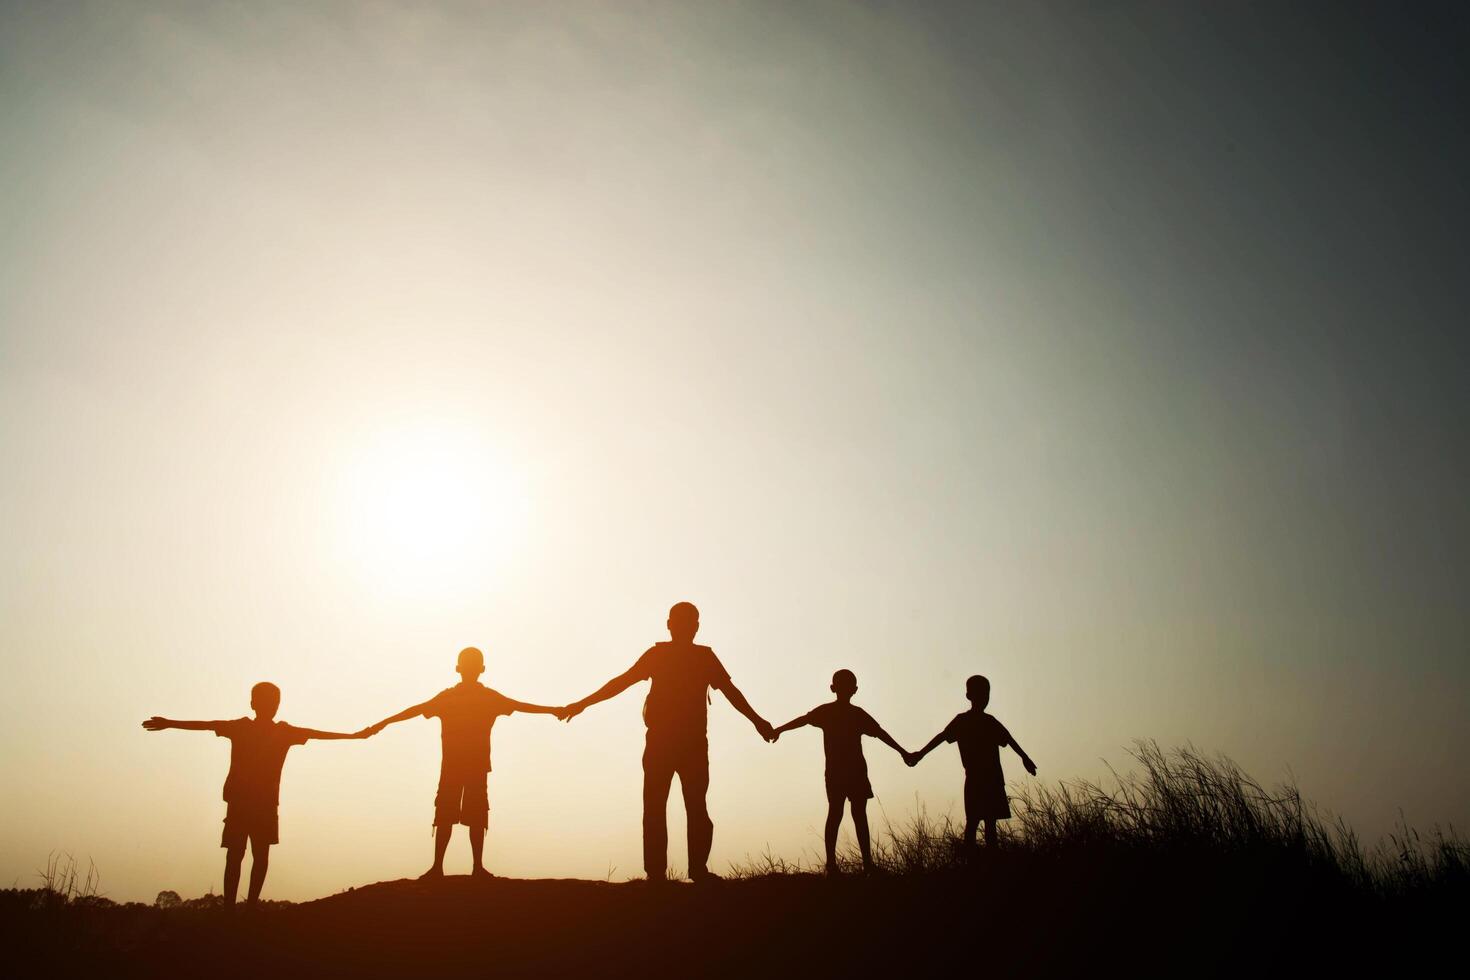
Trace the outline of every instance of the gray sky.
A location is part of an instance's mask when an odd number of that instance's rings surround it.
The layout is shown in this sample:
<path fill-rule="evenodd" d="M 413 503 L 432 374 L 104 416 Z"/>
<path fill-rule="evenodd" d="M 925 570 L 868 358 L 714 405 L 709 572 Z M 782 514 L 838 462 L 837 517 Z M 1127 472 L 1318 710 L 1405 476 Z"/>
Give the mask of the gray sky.
<path fill-rule="evenodd" d="M 1097 775 L 1136 736 L 1226 752 L 1267 781 L 1294 774 L 1304 792 L 1376 837 L 1403 814 L 1419 826 L 1470 819 L 1465 765 L 1470 517 L 1467 513 L 1467 23 L 1460 7 L 1329 4 L 0 4 L 0 598 L 0 778 L 23 798 L 0 817 L 0 880 L 26 876 L 54 847 L 94 856 L 119 898 L 219 887 L 213 835 L 225 757 L 213 739 L 139 731 L 144 716 L 237 717 L 262 678 L 284 689 L 284 719 L 352 729 L 448 686 L 457 648 L 475 642 L 490 654 L 489 683 L 516 697 L 559 703 L 587 693 L 657 639 L 670 602 L 694 599 L 712 643 L 756 707 L 778 724 L 822 701 L 833 669 L 855 669 L 862 703 L 906 745 L 918 746 L 961 707 L 964 676 L 991 675 L 994 707 L 1051 779 Z M 540 718 L 501 722 L 491 794 L 506 874 L 596 874 L 637 867 L 637 698 L 631 694 L 562 728 Z M 270 872 L 279 897 L 304 897 L 418 868 L 436 750 L 429 725 L 364 743 L 295 750 L 283 786 L 283 842 L 298 843 Z M 714 713 L 716 861 L 818 846 L 820 752 L 812 739 L 767 748 L 726 708 Z M 948 757 L 909 771 L 879 745 L 868 752 L 886 814 L 956 806 L 959 764 Z M 575 817 L 588 795 L 605 802 L 596 827 Z"/>

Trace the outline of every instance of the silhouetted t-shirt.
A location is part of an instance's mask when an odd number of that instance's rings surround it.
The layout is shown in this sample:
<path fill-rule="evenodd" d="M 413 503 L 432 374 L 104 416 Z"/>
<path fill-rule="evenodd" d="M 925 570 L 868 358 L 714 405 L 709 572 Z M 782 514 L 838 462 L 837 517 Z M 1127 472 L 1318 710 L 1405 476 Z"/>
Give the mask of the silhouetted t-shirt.
<path fill-rule="evenodd" d="M 648 649 L 633 666 L 632 673 L 638 679 L 651 679 L 651 686 L 644 708 L 644 721 L 650 731 L 665 734 L 686 733 L 704 735 L 707 725 L 708 688 L 728 682 L 730 676 L 709 646 L 661 642 Z"/>
<path fill-rule="evenodd" d="M 486 773 L 491 771 L 491 729 L 496 718 L 514 712 L 513 701 L 477 682 L 462 683 L 445 690 L 426 703 L 423 712 L 424 717 L 438 717 L 441 722 L 442 765 L 445 770 L 472 773 Z"/>
<path fill-rule="evenodd" d="M 1009 732 L 998 720 L 986 713 L 970 710 L 957 715 L 945 729 L 944 734 L 946 742 L 957 743 L 967 775 L 978 776 L 988 781 L 1004 782 L 999 753 L 1001 747 L 1011 744 L 1012 740 Z"/>
<path fill-rule="evenodd" d="M 220 723 L 214 733 L 231 741 L 231 763 L 223 790 L 223 800 L 230 802 L 251 803 L 261 805 L 277 805 L 279 798 L 279 785 L 285 756 L 291 746 L 305 743 L 309 739 L 305 731 L 283 722 L 263 722 L 246 717 Z"/>
<path fill-rule="evenodd" d="M 863 735 L 876 736 L 880 729 L 876 721 L 863 709 L 848 702 L 834 701 L 820 705 L 805 716 L 806 723 L 822 730 L 827 774 L 831 776 L 850 776 L 867 773 L 861 742 Z"/>

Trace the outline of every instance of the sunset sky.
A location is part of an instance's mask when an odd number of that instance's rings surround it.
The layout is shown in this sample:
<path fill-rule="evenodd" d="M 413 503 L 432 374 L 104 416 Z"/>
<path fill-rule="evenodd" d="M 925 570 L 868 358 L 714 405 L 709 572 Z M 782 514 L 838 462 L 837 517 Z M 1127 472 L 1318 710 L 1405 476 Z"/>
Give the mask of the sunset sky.
<path fill-rule="evenodd" d="M 283 688 L 282 720 L 351 731 L 449 687 L 460 647 L 484 649 L 488 684 L 515 698 L 558 704 L 586 695 L 661 637 L 669 604 L 695 601 L 710 643 L 757 710 L 778 725 L 824 701 L 835 668 L 857 673 L 859 703 L 912 749 L 963 709 L 967 674 L 992 678 L 992 706 L 1050 780 L 1103 775 L 1139 736 L 1226 753 L 1265 782 L 1294 777 L 1304 794 L 1375 840 L 1395 824 L 1470 826 L 1470 507 L 1470 234 L 1470 77 L 1464 7 L 1316 4 L 501 3 L 0 3 L 0 885 L 28 887 L 52 850 L 95 861 L 110 898 L 219 892 L 226 741 L 203 733 L 142 731 L 144 717 L 239 718 L 260 679 Z M 495 725 L 488 863 L 499 875 L 623 878 L 640 874 L 641 687 L 573 720 L 515 716 Z M 312 743 L 290 751 L 266 898 L 303 899 L 425 869 L 438 760 L 437 722 L 410 721 L 365 742 Z M 768 747 L 717 694 L 711 713 L 713 868 L 765 851 L 809 859 L 821 850 L 822 739 L 807 729 Z M 874 823 L 961 811 L 959 756 L 947 747 L 913 770 L 870 740 Z M 673 864 L 685 863 L 678 791 L 669 803 Z M 451 872 L 469 867 L 462 830 L 450 850 Z"/>

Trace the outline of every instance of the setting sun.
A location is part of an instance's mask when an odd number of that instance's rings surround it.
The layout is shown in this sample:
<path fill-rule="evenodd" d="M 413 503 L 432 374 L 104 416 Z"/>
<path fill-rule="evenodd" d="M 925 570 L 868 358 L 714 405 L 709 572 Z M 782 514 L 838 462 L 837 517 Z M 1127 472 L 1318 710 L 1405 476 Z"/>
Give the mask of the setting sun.
<path fill-rule="evenodd" d="M 416 424 L 383 430 L 371 437 L 341 471 L 336 492 L 339 545 L 349 573 L 360 576 L 366 586 L 383 594 L 410 597 L 432 592 L 443 596 L 445 590 L 471 592 L 490 583 L 520 539 L 528 516 L 528 501 L 519 475 L 497 458 L 494 450 L 472 432 L 442 424 Z"/>

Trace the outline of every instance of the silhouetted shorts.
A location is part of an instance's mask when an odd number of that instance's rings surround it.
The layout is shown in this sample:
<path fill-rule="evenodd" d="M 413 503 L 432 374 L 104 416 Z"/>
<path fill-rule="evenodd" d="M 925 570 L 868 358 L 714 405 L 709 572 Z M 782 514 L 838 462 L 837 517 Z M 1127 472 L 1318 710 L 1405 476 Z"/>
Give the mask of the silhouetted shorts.
<path fill-rule="evenodd" d="M 825 776 L 826 791 L 829 803 L 836 803 L 845 800 L 860 802 L 873 798 L 874 794 L 866 771 L 849 772 L 845 773 L 828 771 Z"/>
<path fill-rule="evenodd" d="M 472 828 L 485 829 L 488 825 L 488 802 L 487 783 L 488 773 L 481 771 L 461 771 L 442 769 L 435 800 L 434 826 L 439 827 L 461 824 Z"/>
<path fill-rule="evenodd" d="M 275 803 L 263 805 L 239 801 L 228 801 L 221 841 L 222 848 L 243 847 L 248 841 L 256 845 L 278 844 L 278 807 Z"/>
<path fill-rule="evenodd" d="M 967 774 L 964 787 L 964 803 L 967 820 L 989 820 L 1011 818 L 1011 813 L 1004 783 L 995 779 Z"/>

